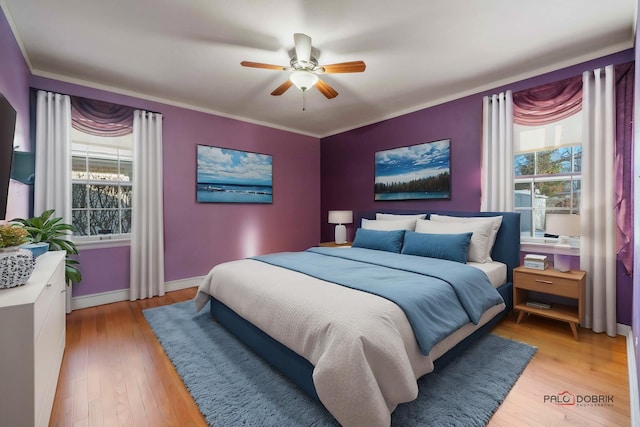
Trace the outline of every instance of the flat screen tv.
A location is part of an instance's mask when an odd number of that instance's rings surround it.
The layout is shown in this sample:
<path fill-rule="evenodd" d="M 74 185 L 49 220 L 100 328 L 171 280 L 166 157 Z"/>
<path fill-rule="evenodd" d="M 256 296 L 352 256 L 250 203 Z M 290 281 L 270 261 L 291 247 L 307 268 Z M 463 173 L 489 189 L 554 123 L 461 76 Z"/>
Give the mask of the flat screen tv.
<path fill-rule="evenodd" d="M 7 203 L 13 156 L 13 147 L 16 119 L 16 111 L 2 94 L 0 94 L 0 219 L 4 219 L 6 215 Z"/>

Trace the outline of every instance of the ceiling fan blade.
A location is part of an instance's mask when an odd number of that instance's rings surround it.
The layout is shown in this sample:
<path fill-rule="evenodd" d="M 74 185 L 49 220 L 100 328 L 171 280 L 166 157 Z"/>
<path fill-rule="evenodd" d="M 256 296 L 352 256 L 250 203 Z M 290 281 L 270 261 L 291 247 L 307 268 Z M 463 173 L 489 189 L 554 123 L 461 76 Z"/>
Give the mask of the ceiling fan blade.
<path fill-rule="evenodd" d="M 270 94 L 273 96 L 277 96 L 281 95 L 289 89 L 293 84 L 288 78 L 286 81 L 277 88 Z"/>
<path fill-rule="evenodd" d="M 354 61 L 350 62 L 346 62 L 327 65 L 323 65 L 320 67 L 324 68 L 324 73 L 348 73 L 363 72 L 366 68 L 366 64 L 362 61 Z"/>
<path fill-rule="evenodd" d="M 319 79 L 318 80 L 315 86 L 326 98 L 331 99 L 337 96 L 338 92 L 325 82 L 323 80 Z"/>
<path fill-rule="evenodd" d="M 266 69 L 270 69 L 284 71 L 288 69 L 289 67 L 262 63 L 247 61 L 242 61 L 241 64 L 242 66 L 247 67 Z"/>
<path fill-rule="evenodd" d="M 294 33 L 294 40 L 296 55 L 297 60 L 303 62 L 309 62 L 311 57 L 311 38 L 305 34 L 299 33 Z"/>

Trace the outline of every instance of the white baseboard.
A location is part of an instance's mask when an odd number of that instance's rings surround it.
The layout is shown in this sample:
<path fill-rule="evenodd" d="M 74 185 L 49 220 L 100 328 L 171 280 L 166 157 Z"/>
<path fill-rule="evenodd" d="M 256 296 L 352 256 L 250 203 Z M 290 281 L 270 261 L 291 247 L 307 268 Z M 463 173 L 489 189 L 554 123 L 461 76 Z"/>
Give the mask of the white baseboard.
<path fill-rule="evenodd" d="M 617 324 L 617 333 L 618 335 L 622 335 L 626 337 L 631 332 L 631 328 L 630 326 L 618 323 Z"/>
<path fill-rule="evenodd" d="M 628 330 L 627 337 L 627 356 L 629 376 L 630 398 L 631 426 L 634 427 L 640 427 L 640 392 L 638 380 L 637 363 L 635 355 L 635 340 L 631 329 Z"/>
<path fill-rule="evenodd" d="M 199 286 L 202 282 L 205 276 L 196 277 L 181 279 L 168 282 L 165 282 L 165 291 L 168 292 L 185 289 L 187 288 Z"/>
<path fill-rule="evenodd" d="M 72 310 L 87 308 L 107 304 L 124 301 L 128 301 L 130 293 L 128 288 L 114 291 L 75 297 L 72 298 L 71 303 Z M 205 276 L 200 276 L 198 277 L 189 278 L 166 282 L 165 283 L 165 292 L 170 292 L 197 286 L 201 283 Z"/>

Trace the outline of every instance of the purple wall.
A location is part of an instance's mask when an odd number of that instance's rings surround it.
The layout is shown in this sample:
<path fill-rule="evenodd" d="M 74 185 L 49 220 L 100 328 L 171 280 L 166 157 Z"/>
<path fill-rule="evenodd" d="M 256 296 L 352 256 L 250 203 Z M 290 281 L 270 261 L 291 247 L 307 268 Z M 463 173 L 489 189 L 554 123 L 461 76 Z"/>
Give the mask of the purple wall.
<path fill-rule="evenodd" d="M 301 250 L 319 243 L 320 178 L 319 139 L 145 100 L 40 77 L 32 76 L 31 87 L 122 104 L 163 113 L 163 141 L 165 248 L 165 280 L 169 281 L 205 275 L 215 264 L 261 253 L 286 250 Z M 202 204 L 195 201 L 196 149 L 197 144 L 211 145 L 269 154 L 273 156 L 273 203 L 268 205 L 234 204 Z M 74 296 L 86 295 L 128 288 L 129 284 L 128 248 L 81 250 L 80 258 L 83 281 L 74 288 Z"/>
<path fill-rule="evenodd" d="M 2 10 L 0 10 L 0 91 L 6 98 L 17 112 L 16 135 L 14 142 L 23 151 L 29 151 L 29 98 L 28 83 L 30 74 L 29 70 Z M 10 188 L 10 197 L 9 201 L 13 206 L 7 209 L 7 218 L 13 218 L 18 216 L 22 217 L 28 215 L 28 200 L 23 200 L 18 203 L 15 199 L 16 194 L 28 195 L 28 189 L 26 185 L 11 183 Z M 5 215 L 4 211 L 0 215 L 0 220 Z"/>
<path fill-rule="evenodd" d="M 21 135 L 21 141 L 15 141 L 22 146 L 26 146 L 29 135 L 29 99 L 28 84 L 30 75 L 29 70 L 11 30 L 4 14 L 0 8 L 0 64 L 0 91 L 7 99 L 17 111 L 16 135 Z"/>
<path fill-rule="evenodd" d="M 578 75 L 587 70 L 634 60 L 634 51 L 630 49 L 622 52 L 466 97 L 395 118 L 321 139 L 321 171 L 322 175 L 321 214 L 321 236 L 323 241 L 333 240 L 333 226 L 327 223 L 328 210 L 347 209 L 354 211 L 354 217 L 358 216 L 357 212 L 371 211 L 437 209 L 475 211 L 480 209 L 482 97 L 509 89 L 516 91 Z M 445 201 L 374 201 L 373 187 L 374 177 L 374 155 L 376 151 L 427 142 L 447 138 L 451 139 L 452 199 Z M 631 324 L 631 280 L 618 273 L 618 322 L 626 324 Z M 352 238 L 357 224 L 352 224 L 348 229 L 348 237 Z"/>
<path fill-rule="evenodd" d="M 640 274 L 636 273 L 633 278 L 633 282 L 632 308 L 632 315 L 631 324 L 633 333 L 637 380 L 638 387 L 637 394 L 640 395 L 640 349 L 638 345 L 640 338 Z M 634 84 L 634 135 L 640 135 L 640 67 L 637 66 L 640 62 L 640 50 L 637 49 L 640 44 L 640 34 L 636 28 L 635 43 L 635 59 L 636 63 Z M 634 209 L 634 235 L 639 238 L 634 240 L 634 272 L 640 272 L 640 225 L 638 212 L 640 212 L 640 207 L 639 202 L 635 202 Z M 640 176 L 640 146 L 634 145 L 634 172 L 633 176 Z M 629 185 L 637 185 L 634 189 L 635 200 L 639 201 L 640 187 L 637 179 Z M 636 23 L 640 18 L 640 9 L 637 9 Z"/>

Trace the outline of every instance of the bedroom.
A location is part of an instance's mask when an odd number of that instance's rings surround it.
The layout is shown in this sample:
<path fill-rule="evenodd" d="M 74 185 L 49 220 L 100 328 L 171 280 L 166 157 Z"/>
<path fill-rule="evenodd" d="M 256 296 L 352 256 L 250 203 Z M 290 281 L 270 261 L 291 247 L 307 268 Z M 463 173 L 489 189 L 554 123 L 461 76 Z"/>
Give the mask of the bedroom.
<path fill-rule="evenodd" d="M 288 250 L 300 250 L 332 238 L 332 226 L 326 222 L 327 210 L 345 207 L 360 210 L 373 210 L 377 205 L 366 195 L 370 185 L 373 152 L 381 148 L 431 141 L 446 136 L 455 141 L 480 140 L 481 95 L 499 92 L 504 85 L 494 85 L 470 95 L 352 131 L 326 137 L 310 136 L 231 119 L 126 94 L 125 90 L 83 85 L 73 78 L 73 69 L 69 70 L 67 77 L 38 74 L 31 71 L 7 22 L 3 17 L 1 57 L 7 59 L 0 73 L 0 91 L 10 98 L 19 113 L 19 120 L 25 141 L 29 132 L 29 86 L 159 111 L 165 115 L 164 140 L 177 142 L 165 146 L 165 199 L 171 201 L 165 212 L 165 279 L 168 289 L 193 286 L 214 264 L 255 254 Z M 263 152 L 266 145 L 279 167 L 274 169 L 274 209 L 250 209 L 228 205 L 197 205 L 191 191 L 194 179 L 195 147 L 197 143 L 228 146 L 248 151 Z M 129 299 L 127 294 L 129 278 L 128 247 L 114 247 L 81 250 L 84 279 L 73 291 L 75 308 Z M 480 147 L 453 147 L 454 196 L 451 201 L 432 202 L 429 206 L 437 209 L 478 210 L 480 201 L 478 178 Z M 511 84 L 509 88 L 517 90 L 575 75 L 585 69 L 634 60 L 637 55 L 630 44 L 615 51 L 591 55 L 586 65 L 575 63 L 548 74 L 543 73 Z M 638 308 L 632 311 L 631 280 L 620 276 L 618 286 L 621 311 L 626 313 L 624 323 L 633 325 L 637 337 Z M 196 224 L 213 224 L 207 233 L 186 230 Z M 415 208 L 416 203 L 400 202 L 389 209 Z M 301 99 L 295 97 L 283 102 L 295 104 L 297 111 Z M 256 82 L 262 81 L 263 74 L 251 74 Z M 358 75 L 354 75 L 344 82 L 345 89 Z M 454 116 L 468 117 L 461 126 Z M 467 180 L 476 183 L 468 187 L 462 184 Z M 189 239 L 184 238 L 185 231 L 191 235 Z"/>

